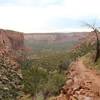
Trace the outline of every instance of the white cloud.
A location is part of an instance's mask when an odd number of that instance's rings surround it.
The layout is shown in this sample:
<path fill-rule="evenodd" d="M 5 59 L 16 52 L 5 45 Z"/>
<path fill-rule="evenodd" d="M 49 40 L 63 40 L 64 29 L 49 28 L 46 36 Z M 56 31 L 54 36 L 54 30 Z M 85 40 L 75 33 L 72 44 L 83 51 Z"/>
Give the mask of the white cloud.
<path fill-rule="evenodd" d="M 38 0 L 41 2 L 36 2 L 40 4 L 42 3 L 42 5 L 45 4 L 51 4 L 47 6 L 33 6 L 32 7 L 33 1 L 35 0 L 17 0 L 16 3 L 21 5 L 19 7 L 18 5 L 10 6 L 12 5 L 1 6 L 0 9 L 0 28 L 4 28 L 16 30 L 26 32 L 32 32 L 49 31 L 53 31 L 72 30 L 71 28 L 69 29 L 61 29 L 55 28 L 49 25 L 49 22 L 56 18 L 69 18 L 81 20 L 82 17 L 89 16 L 93 17 L 98 18 L 100 19 L 100 15 L 99 10 L 100 8 L 99 3 L 100 5 L 100 0 L 64 0 L 61 5 L 55 5 L 51 3 L 55 3 L 58 0 L 55 0 L 55 2 L 52 1 L 54 0 Z M 25 6 L 25 5 L 31 5 L 31 6 Z M 22 4 L 24 4 L 24 6 L 21 6 Z"/>
<path fill-rule="evenodd" d="M 63 4 L 61 3 L 65 0 L 9 0 L 5 1 L 7 0 L 1 1 L 3 0 L 0 1 L 1 3 L 0 5 L 2 5 L 2 4 L 8 6 L 14 5 L 15 7 L 15 5 L 20 6 L 43 6 L 41 7 L 51 5 L 60 4 L 58 5 Z"/>

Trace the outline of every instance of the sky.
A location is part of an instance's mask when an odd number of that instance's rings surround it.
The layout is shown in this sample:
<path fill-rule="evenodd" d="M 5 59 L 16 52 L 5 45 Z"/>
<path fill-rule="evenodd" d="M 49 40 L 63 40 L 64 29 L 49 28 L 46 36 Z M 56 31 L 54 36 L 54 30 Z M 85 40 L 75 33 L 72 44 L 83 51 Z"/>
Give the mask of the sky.
<path fill-rule="evenodd" d="M 0 28 L 14 30 L 28 33 L 39 32 L 64 32 L 83 31 L 87 31 L 87 29 L 84 24 L 85 23 L 95 24 L 98 26 L 100 26 L 100 0 L 0 0 Z"/>

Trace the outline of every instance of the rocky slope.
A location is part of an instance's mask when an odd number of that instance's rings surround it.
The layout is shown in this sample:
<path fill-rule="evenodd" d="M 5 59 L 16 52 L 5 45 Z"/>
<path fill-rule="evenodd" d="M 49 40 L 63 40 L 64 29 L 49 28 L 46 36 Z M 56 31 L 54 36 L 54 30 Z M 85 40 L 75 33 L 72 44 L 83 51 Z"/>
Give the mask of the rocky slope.
<path fill-rule="evenodd" d="M 17 97 L 21 96 L 22 92 L 23 85 L 21 83 L 22 78 L 21 71 L 21 70 L 18 63 L 12 58 L 9 56 L 8 51 L 7 49 L 2 48 L 2 50 L 0 52 L 0 100 L 18 100 Z"/>
<path fill-rule="evenodd" d="M 18 63 L 15 59 L 17 56 L 15 53 L 16 50 L 19 50 L 23 48 L 24 46 L 24 38 L 23 34 L 18 32 L 7 30 L 0 29 L 0 100 L 18 100 L 17 97 L 20 97 L 22 93 L 22 91 L 23 85 L 21 84 L 22 78 L 20 65 Z"/>
<path fill-rule="evenodd" d="M 59 96 L 55 99 L 53 100 L 100 100 L 100 75 L 98 74 L 93 70 L 86 68 L 86 67 L 81 59 L 77 60 L 77 61 L 72 63 L 68 72 L 67 73 L 68 80 L 67 81 L 65 85 L 62 89 L 62 91 L 60 95 L 61 96 Z"/>

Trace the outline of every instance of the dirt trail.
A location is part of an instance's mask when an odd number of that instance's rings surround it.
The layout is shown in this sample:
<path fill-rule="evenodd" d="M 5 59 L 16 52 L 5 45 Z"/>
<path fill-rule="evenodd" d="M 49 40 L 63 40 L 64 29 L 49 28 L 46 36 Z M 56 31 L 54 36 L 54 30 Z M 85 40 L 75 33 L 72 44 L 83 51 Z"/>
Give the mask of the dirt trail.
<path fill-rule="evenodd" d="M 71 67 L 67 73 L 68 79 L 68 80 L 63 88 L 65 93 L 63 94 L 66 96 L 66 100 L 100 100 L 100 75 L 97 75 L 96 71 L 92 70 L 88 68 L 84 65 L 82 60 L 81 59 L 79 60 L 75 61 L 77 62 L 72 63 Z M 59 96 L 57 100 L 62 100 L 64 99 L 59 99 Z"/>

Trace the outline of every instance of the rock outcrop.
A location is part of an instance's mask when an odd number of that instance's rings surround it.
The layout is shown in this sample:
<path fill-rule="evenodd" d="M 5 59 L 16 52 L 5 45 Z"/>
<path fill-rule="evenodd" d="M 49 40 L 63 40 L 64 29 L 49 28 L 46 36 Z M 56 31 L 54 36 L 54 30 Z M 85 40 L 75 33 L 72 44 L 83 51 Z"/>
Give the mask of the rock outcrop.
<path fill-rule="evenodd" d="M 22 49 L 24 45 L 24 37 L 23 33 L 13 31 L 0 29 L 0 44 L 4 45 L 7 49 L 8 48 L 15 50 L 20 49 Z"/>
<path fill-rule="evenodd" d="M 7 30 L 0 29 L 0 100 L 18 100 L 17 97 L 20 97 L 23 92 L 22 91 L 23 86 L 21 82 L 22 80 L 21 68 L 19 64 L 18 63 L 15 58 L 17 58 L 17 55 L 15 53 L 16 50 L 19 50 L 23 48 L 24 46 L 24 38 L 23 34 L 18 32 Z"/>
<path fill-rule="evenodd" d="M 22 80 L 21 70 L 18 63 L 12 58 L 7 55 L 8 51 L 5 51 L 8 49 L 2 49 L 0 52 L 0 100 L 18 100 L 17 97 L 20 97 L 22 93 L 22 90 L 23 86 L 21 82 Z"/>

